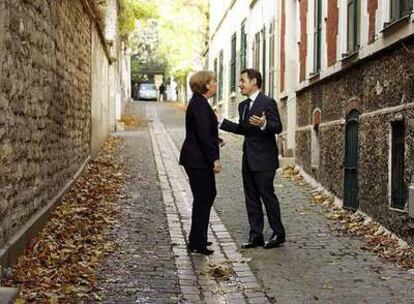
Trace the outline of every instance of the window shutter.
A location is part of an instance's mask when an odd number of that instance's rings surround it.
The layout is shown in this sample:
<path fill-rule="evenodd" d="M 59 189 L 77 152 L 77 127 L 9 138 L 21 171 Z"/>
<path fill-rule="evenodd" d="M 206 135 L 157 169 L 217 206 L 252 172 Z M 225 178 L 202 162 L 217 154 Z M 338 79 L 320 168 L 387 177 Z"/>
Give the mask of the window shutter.
<path fill-rule="evenodd" d="M 236 38 L 236 34 L 235 32 L 232 36 L 231 41 L 231 69 L 230 74 L 231 72 L 230 79 L 230 90 L 231 92 L 235 92 L 236 88 Z"/>

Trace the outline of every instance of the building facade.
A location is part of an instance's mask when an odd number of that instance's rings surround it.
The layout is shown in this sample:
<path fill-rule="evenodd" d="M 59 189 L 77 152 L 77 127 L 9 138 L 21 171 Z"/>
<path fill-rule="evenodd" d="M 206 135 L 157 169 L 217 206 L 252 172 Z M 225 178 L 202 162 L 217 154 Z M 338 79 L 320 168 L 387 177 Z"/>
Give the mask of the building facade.
<path fill-rule="evenodd" d="M 414 244 L 414 197 L 408 193 L 414 174 L 414 63 L 414 46 L 413 0 L 282 0 L 285 6 L 295 6 L 299 21 L 298 32 L 296 36 L 299 46 L 299 56 L 298 85 L 296 89 L 297 122 L 296 137 L 296 160 L 299 165 L 326 188 L 343 200 L 343 207 L 353 210 L 362 210 L 408 241 Z"/>
<path fill-rule="evenodd" d="M 263 74 L 263 86 L 262 91 L 266 94 L 272 96 L 275 100 L 279 100 L 280 92 L 280 66 L 281 58 L 280 51 L 281 43 L 280 38 L 281 28 L 280 19 L 281 5 L 280 1 L 248 0 L 227 0 L 225 1 L 210 1 L 210 37 L 207 64 L 208 68 L 216 72 L 218 83 L 218 93 L 214 101 L 214 106 L 226 117 L 233 119 L 238 119 L 238 104 L 246 98 L 239 94 L 238 83 L 240 72 L 246 68 L 255 68 Z M 284 125 L 284 131 L 278 139 L 280 153 L 284 156 L 288 155 L 293 156 L 295 141 L 295 107 L 294 101 L 287 104 L 279 104 L 279 109 Z M 289 78 L 287 86 L 294 87 Z M 283 93 L 290 91 L 286 88 Z"/>
<path fill-rule="evenodd" d="M 279 153 L 284 157 L 296 157 L 296 162 L 308 174 L 343 201 L 343 208 L 364 211 L 385 226 L 410 242 L 414 244 L 414 140 L 414 88 L 414 27 L 413 0 L 283 0 L 277 1 L 245 0 L 228 0 L 224 1 L 210 1 L 210 40 L 207 59 L 208 68 L 215 71 L 218 77 L 218 93 L 213 104 L 227 118 L 238 119 L 237 106 L 244 98 L 238 93 L 237 84 L 240 71 L 246 67 L 259 69 L 264 77 L 263 92 L 274 97 L 277 102 L 284 127 L 283 133 L 278 136 Z"/>

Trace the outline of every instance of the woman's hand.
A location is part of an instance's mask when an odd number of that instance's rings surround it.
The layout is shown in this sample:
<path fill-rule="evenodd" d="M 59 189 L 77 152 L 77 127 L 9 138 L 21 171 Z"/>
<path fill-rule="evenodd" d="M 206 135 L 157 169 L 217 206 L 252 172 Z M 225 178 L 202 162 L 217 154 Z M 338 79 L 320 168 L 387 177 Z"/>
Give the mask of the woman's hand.
<path fill-rule="evenodd" d="M 218 160 L 214 161 L 214 169 L 213 169 L 215 174 L 217 174 L 221 173 L 222 169 L 222 168 L 219 158 Z"/>

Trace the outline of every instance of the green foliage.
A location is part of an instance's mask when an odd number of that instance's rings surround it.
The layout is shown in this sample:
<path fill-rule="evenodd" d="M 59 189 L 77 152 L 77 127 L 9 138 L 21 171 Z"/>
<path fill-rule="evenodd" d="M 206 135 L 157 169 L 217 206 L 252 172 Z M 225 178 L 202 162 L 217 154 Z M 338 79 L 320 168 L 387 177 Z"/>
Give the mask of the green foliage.
<path fill-rule="evenodd" d="M 202 59 L 202 53 L 205 49 L 208 38 L 208 1 L 204 0 L 160 0 L 159 41 L 159 51 L 166 60 L 167 64 L 167 72 L 176 78 L 184 80 L 186 75 L 190 71 L 196 66 L 200 66 Z"/>
<path fill-rule="evenodd" d="M 121 10 L 119 18 L 119 32 L 121 36 L 125 38 L 136 29 L 136 24 L 137 20 L 145 20 L 149 18 L 157 17 L 157 8 L 153 1 L 147 0 L 120 0 Z"/>
<path fill-rule="evenodd" d="M 122 21 L 121 33 L 128 32 L 135 26 L 135 18 L 141 19 L 134 33 L 131 37 L 131 46 L 136 61 L 135 66 L 135 71 L 146 70 L 152 67 L 162 67 L 165 72 L 166 76 L 172 76 L 179 82 L 184 83 L 188 73 L 195 68 L 201 68 L 202 54 L 206 47 L 208 39 L 208 0 L 151 0 L 152 5 L 150 10 L 145 10 L 141 5 L 147 5 L 149 1 L 142 0 L 138 1 L 128 0 L 124 0 L 125 3 L 134 2 L 134 5 L 130 6 L 130 11 L 134 7 L 142 15 L 129 13 L 126 9 L 124 13 L 129 18 L 122 17 L 129 22 Z"/>

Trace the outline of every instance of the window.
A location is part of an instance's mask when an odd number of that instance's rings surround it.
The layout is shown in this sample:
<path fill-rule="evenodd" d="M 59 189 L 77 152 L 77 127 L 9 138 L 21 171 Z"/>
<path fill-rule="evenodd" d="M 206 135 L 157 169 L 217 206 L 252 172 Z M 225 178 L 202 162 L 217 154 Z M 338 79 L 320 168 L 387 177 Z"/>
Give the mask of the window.
<path fill-rule="evenodd" d="M 275 74 L 275 50 L 274 23 L 271 23 L 269 29 L 269 34 L 270 38 L 269 39 L 269 90 L 268 92 L 270 97 L 274 97 Z"/>
<path fill-rule="evenodd" d="M 240 69 L 243 70 L 246 68 L 246 59 L 247 41 L 247 35 L 245 29 L 245 22 L 244 20 L 241 26 L 240 47 Z"/>
<path fill-rule="evenodd" d="M 262 88 L 263 92 L 265 92 L 266 84 L 266 79 L 267 75 L 266 66 L 267 62 L 266 61 L 266 30 L 264 26 L 261 32 L 262 40 Z"/>
<path fill-rule="evenodd" d="M 218 98 L 220 102 L 223 98 L 223 88 L 224 90 L 223 83 L 224 83 L 223 78 L 224 73 L 223 72 L 223 50 L 221 50 L 219 54 L 219 81 L 218 94 Z"/>
<path fill-rule="evenodd" d="M 257 70 L 259 70 L 260 64 L 260 32 L 257 32 L 255 36 L 255 40 L 253 46 L 253 68 Z"/>
<path fill-rule="evenodd" d="M 236 34 L 235 32 L 232 36 L 231 41 L 231 57 L 230 68 L 231 66 L 230 75 L 230 92 L 235 92 L 236 90 L 236 43 L 237 37 L 236 39 Z"/>
<path fill-rule="evenodd" d="M 216 79 L 218 82 L 218 62 L 216 57 L 214 60 L 214 72 L 216 76 L 217 79 Z M 213 104 L 216 104 L 217 102 L 217 93 L 214 97 L 213 102 Z"/>
<path fill-rule="evenodd" d="M 314 1 L 315 5 L 314 24 L 314 69 L 313 73 L 315 74 L 319 73 L 319 72 L 321 68 L 321 45 L 322 23 L 322 0 L 316 0 Z"/>
<path fill-rule="evenodd" d="M 360 39 L 359 40 L 360 32 L 360 0 L 348 0 L 347 11 L 347 30 L 348 28 L 347 35 L 347 56 L 355 52 L 359 49 Z"/>
<path fill-rule="evenodd" d="M 413 1 L 411 0 L 390 0 L 391 10 L 391 22 L 397 21 L 398 20 L 409 15 L 412 11 L 413 9 Z"/>
<path fill-rule="evenodd" d="M 407 186 L 404 179 L 405 161 L 404 163 L 405 151 L 405 127 L 404 120 L 394 121 L 391 125 L 392 130 L 391 141 L 391 206 L 400 209 L 404 209 L 407 198 Z"/>

